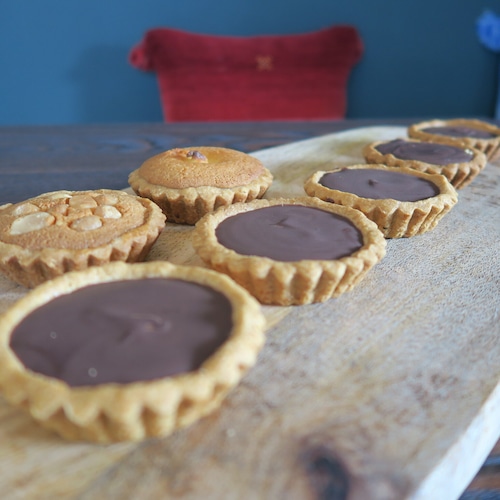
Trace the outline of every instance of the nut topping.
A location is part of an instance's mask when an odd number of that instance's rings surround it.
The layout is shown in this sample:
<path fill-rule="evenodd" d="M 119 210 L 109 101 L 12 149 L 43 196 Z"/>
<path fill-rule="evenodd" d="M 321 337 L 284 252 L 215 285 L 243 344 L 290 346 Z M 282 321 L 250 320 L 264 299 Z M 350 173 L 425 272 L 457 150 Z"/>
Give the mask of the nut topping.
<path fill-rule="evenodd" d="M 200 152 L 196 150 L 191 150 L 187 151 L 186 156 L 189 159 L 194 159 L 204 163 L 208 163 L 208 160 L 205 155 L 204 155 Z"/>
<path fill-rule="evenodd" d="M 68 204 L 67 206 L 64 202 L 59 204 L 55 205 L 50 208 L 51 213 L 55 214 L 59 214 L 63 216 L 68 215 L 69 209 Z"/>
<path fill-rule="evenodd" d="M 178 158 L 184 160 L 195 161 L 201 163 L 208 163 L 207 157 L 198 150 L 192 150 L 185 148 L 175 148 L 165 152 L 164 155 L 168 157 Z"/>
<path fill-rule="evenodd" d="M 81 218 L 85 216 L 88 216 L 93 215 L 93 210 L 89 208 L 72 207 L 68 207 L 66 214 L 68 216 L 72 218 L 72 219 Z"/>
<path fill-rule="evenodd" d="M 18 215 L 25 215 L 39 211 L 39 208 L 35 205 L 31 203 L 23 203 L 15 208 L 12 213 L 17 216 Z"/>
<path fill-rule="evenodd" d="M 94 208 L 97 206 L 97 202 L 95 201 L 93 197 L 86 195 L 77 195 L 70 198 L 69 203 L 70 206 L 76 208 L 81 209 L 90 208 Z"/>
<path fill-rule="evenodd" d="M 94 198 L 98 205 L 115 205 L 118 201 L 118 197 L 115 195 L 105 194 L 101 194 L 94 197 Z"/>
<path fill-rule="evenodd" d="M 34 212 L 14 220 L 11 226 L 10 231 L 10 235 L 17 235 L 42 229 L 49 226 L 53 224 L 55 220 L 54 216 L 46 212 Z"/>
<path fill-rule="evenodd" d="M 28 201 L 15 206 L 12 211 L 12 215 L 17 217 L 11 224 L 9 231 L 10 235 L 18 235 L 44 229 L 52 225 L 65 226 L 77 231 L 88 231 L 101 228 L 105 220 L 114 219 L 119 219 L 124 216 L 116 206 L 119 202 L 119 197 L 113 194 L 100 194 L 96 196 L 89 194 L 80 194 L 72 196 L 69 192 L 54 192 L 44 198 L 50 202 L 42 200 L 37 204 Z"/>
<path fill-rule="evenodd" d="M 67 199 L 72 197 L 72 196 L 71 192 L 67 191 L 58 191 L 46 195 L 45 197 L 53 200 L 60 199 Z"/>
<path fill-rule="evenodd" d="M 118 209 L 113 206 L 108 205 L 104 205 L 96 208 L 94 212 L 95 215 L 106 219 L 117 219 L 121 218 L 122 215 Z"/>
<path fill-rule="evenodd" d="M 73 221 L 70 225 L 71 228 L 78 231 L 87 231 L 95 229 L 102 227 L 102 221 L 98 216 L 94 215 L 89 215 L 91 216 L 86 216 L 79 219 Z"/>

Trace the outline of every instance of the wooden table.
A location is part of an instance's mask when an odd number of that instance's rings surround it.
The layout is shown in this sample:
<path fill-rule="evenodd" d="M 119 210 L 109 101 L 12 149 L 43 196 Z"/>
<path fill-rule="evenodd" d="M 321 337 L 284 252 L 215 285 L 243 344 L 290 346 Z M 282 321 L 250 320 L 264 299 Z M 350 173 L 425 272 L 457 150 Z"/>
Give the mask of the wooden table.
<path fill-rule="evenodd" d="M 386 391 L 407 391 L 408 410 L 384 419 L 385 407 L 375 419 L 362 413 L 377 412 L 376 391 L 369 392 L 384 370 L 384 364 L 363 367 L 356 375 L 365 378 L 359 386 L 328 388 L 330 380 L 318 367 L 316 374 L 303 370 L 293 352 L 318 355 L 318 364 L 328 362 L 322 354 L 332 351 L 319 341 L 305 347 L 312 326 L 329 321 L 324 304 L 302 308 L 274 308 L 267 314 L 274 319 L 260 362 L 215 414 L 168 438 L 136 444 L 120 444 L 107 447 L 66 443 L 38 428 L 29 418 L 0 401 L 0 428 L 4 428 L 0 444 L 0 498 L 316 498 L 320 499 L 361 498 L 456 498 L 479 470 L 463 497 L 479 491 L 500 492 L 500 452 L 498 444 L 486 458 L 500 434 L 499 380 L 487 380 L 488 389 L 484 391 L 484 380 L 478 376 L 477 392 L 488 396 L 476 403 L 476 413 L 456 418 L 468 405 L 460 403 L 460 373 L 473 373 L 477 367 L 499 364 L 500 360 L 474 360 L 475 350 L 465 366 L 462 359 L 444 359 L 451 365 L 439 373 L 425 370 L 437 368 L 431 362 L 412 372 L 412 379 L 400 383 L 385 377 Z M 169 148 L 197 145 L 218 145 L 250 152 L 258 151 L 262 158 L 277 161 L 271 148 L 345 130 L 377 125 L 403 126 L 408 120 L 373 121 L 358 120 L 333 122 L 96 125 L 90 126 L 0 127 L 0 203 L 16 202 L 44 192 L 62 189 L 126 188 L 128 174 L 147 158 Z M 346 350 L 350 350 L 366 361 L 373 351 L 380 359 L 384 346 L 372 344 L 364 331 L 353 331 L 354 338 L 339 339 L 336 347 L 353 368 L 358 359 Z M 482 184 L 465 196 L 477 203 L 499 204 L 499 165 L 489 165 Z M 341 406 L 352 405 L 352 417 L 342 421 L 331 416 Z M 425 417 L 415 426 L 412 406 L 416 401 Z M 387 357 L 398 355 L 389 327 Z M 498 354 L 497 341 L 483 347 L 485 356 Z M 387 359 L 388 366 L 401 366 L 401 377 L 410 358 L 397 361 Z M 315 394 L 324 400 L 301 402 L 300 394 Z M 498 267 L 493 267 L 487 282 L 499 283 Z M 459 419 L 465 436 L 446 431 L 455 425 Z M 348 314 L 356 315 L 348 299 L 339 302 Z M 400 339 L 407 355 L 412 348 L 411 339 Z M 420 439 L 423 445 L 402 454 L 397 450 L 414 445 Z M 498 292 L 483 309 L 498 307 Z M 444 289 L 436 299 L 444 304 L 451 290 Z M 390 293 L 390 283 L 384 283 L 377 293 Z M 498 310 L 492 333 L 499 337 Z M 411 312 L 407 318 L 391 318 L 387 321 L 412 321 Z M 386 458 L 407 456 L 405 463 Z M 356 387 L 369 388 L 367 393 L 355 393 Z M 402 269 L 393 269 L 395 283 Z M 284 155 L 293 154 L 294 148 L 282 150 Z M 415 250 L 425 250 L 425 245 L 416 243 Z M 478 271 L 464 269 L 462 275 Z M 291 336 L 297 329 L 305 334 Z M 349 440 L 343 439 L 344 428 Z"/>

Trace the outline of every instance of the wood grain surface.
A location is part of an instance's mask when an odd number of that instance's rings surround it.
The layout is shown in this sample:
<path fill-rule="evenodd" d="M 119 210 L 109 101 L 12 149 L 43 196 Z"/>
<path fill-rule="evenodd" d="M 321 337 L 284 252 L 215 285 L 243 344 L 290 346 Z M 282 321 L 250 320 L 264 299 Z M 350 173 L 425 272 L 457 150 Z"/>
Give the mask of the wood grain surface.
<path fill-rule="evenodd" d="M 387 255 L 352 292 L 322 304 L 290 307 L 263 307 L 268 322 L 267 341 L 256 365 L 216 413 L 169 437 L 132 444 L 105 446 L 68 443 L 40 428 L 25 415 L 0 400 L 0 489 L 2 498 L 154 499 L 158 498 L 201 499 L 457 499 L 476 473 L 500 434 L 500 329 L 499 325 L 500 285 L 499 166 L 490 163 L 471 185 L 459 192 L 459 202 L 433 231 L 410 239 L 388 241 Z M 255 152 L 275 175 L 275 181 L 267 196 L 303 195 L 302 181 L 315 169 L 362 162 L 361 149 L 366 142 L 404 136 L 404 127 L 373 127 L 352 130 Z M 190 244 L 191 227 L 168 225 L 148 258 L 202 266 Z M 27 291 L 5 279 L 0 280 L 0 310 L 4 310 Z"/>

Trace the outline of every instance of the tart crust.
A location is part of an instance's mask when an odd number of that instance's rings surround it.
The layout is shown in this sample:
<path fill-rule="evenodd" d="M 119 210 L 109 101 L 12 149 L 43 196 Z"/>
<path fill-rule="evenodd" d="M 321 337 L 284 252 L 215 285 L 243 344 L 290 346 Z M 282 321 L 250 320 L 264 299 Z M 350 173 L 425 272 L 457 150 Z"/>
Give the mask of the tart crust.
<path fill-rule="evenodd" d="M 118 262 L 96 267 L 79 272 L 73 272 L 41 285 L 21 299 L 0 318 L 0 388 L 9 403 L 24 409 L 44 427 L 55 431 L 68 440 L 83 440 L 97 442 L 135 441 L 154 436 L 165 436 L 177 429 L 187 426 L 216 409 L 229 391 L 238 383 L 246 371 L 253 365 L 264 342 L 265 321 L 257 301 L 227 277 L 206 269 L 175 265 L 165 262 L 155 262 L 132 264 Z M 112 383 L 83 387 L 71 387 L 61 380 L 36 373 L 25 368 L 9 346 L 11 333 L 18 323 L 31 312 L 57 296 L 68 294 L 82 287 L 111 281 L 140 279 L 150 277 L 180 279 L 208 286 L 224 294 L 233 306 L 233 328 L 229 337 L 215 353 L 206 360 L 198 370 L 184 374 L 154 380 L 123 384 Z"/>
<path fill-rule="evenodd" d="M 359 211 L 351 208 L 324 202 L 316 198 L 302 197 L 303 198 L 285 199 L 281 198 L 257 200 L 250 203 L 233 205 L 222 208 L 206 216 L 198 222 L 192 236 L 193 245 L 201 259 L 214 269 L 228 275 L 245 288 L 263 304 L 286 305 L 295 305 L 322 302 L 350 290 L 361 281 L 369 270 L 385 256 L 386 241 L 376 225 Z M 333 260 L 304 260 L 293 262 L 277 261 L 266 257 L 243 255 L 225 247 L 218 242 L 215 231 L 219 223 L 229 217 L 245 212 L 274 205 L 299 205 L 316 208 L 348 218 L 362 234 L 364 243 L 360 249 L 349 256 Z"/>
<path fill-rule="evenodd" d="M 381 164 L 390 166 L 411 168 L 423 172 L 433 174 L 440 174 L 446 177 L 456 189 L 461 189 L 471 183 L 474 178 L 480 173 L 487 163 L 487 157 L 480 151 L 471 147 L 467 147 L 473 154 L 472 160 L 464 163 L 454 163 L 442 166 L 415 160 L 405 160 L 395 157 L 392 153 L 383 154 L 376 149 L 377 145 L 384 144 L 389 141 L 377 141 L 365 145 L 363 149 L 363 155 L 367 164 Z M 427 142 L 414 139 L 403 139 L 408 142 Z M 462 146 L 456 144 L 448 144 L 458 147 Z"/>
<path fill-rule="evenodd" d="M 258 159 L 244 153 L 226 148 L 210 147 L 175 148 L 149 159 L 129 175 L 129 184 L 136 193 L 152 200 L 161 207 L 169 222 L 193 225 L 204 215 L 220 207 L 240 202 L 246 202 L 262 197 L 272 183 L 273 177 L 270 171 L 264 167 Z M 186 160 L 186 156 L 192 152 L 201 153 L 203 160 L 194 159 Z"/>
<path fill-rule="evenodd" d="M 456 191 L 451 184 L 443 175 L 429 174 L 405 167 L 390 167 L 379 164 L 361 164 L 343 167 L 349 169 L 373 169 L 406 174 L 428 180 L 438 187 L 440 193 L 434 197 L 412 202 L 389 199 L 373 199 L 361 197 L 353 193 L 328 188 L 320 183 L 323 176 L 328 173 L 343 170 L 340 168 L 329 171 L 317 171 L 305 181 L 304 189 L 308 194 L 326 201 L 350 207 L 361 211 L 371 220 L 375 222 L 386 238 L 394 238 L 409 237 L 426 232 L 434 228 L 442 217 L 459 201 Z"/>
<path fill-rule="evenodd" d="M 16 204 L 10 204 L 0 207 L 0 271 L 14 281 L 27 287 L 32 287 L 70 271 L 86 269 L 91 266 L 99 266 L 112 261 L 138 262 L 144 259 L 165 225 L 165 217 L 160 208 L 150 200 L 115 190 L 100 189 L 91 191 L 59 191 L 47 193 Z"/>
<path fill-rule="evenodd" d="M 442 120 L 434 120 L 422 122 L 411 125 L 408 129 L 408 133 L 409 137 L 424 141 L 455 145 L 460 145 L 478 150 L 484 153 L 488 160 L 492 161 L 500 156 L 500 127 L 490 123 L 475 119 L 464 119 Z M 429 127 L 441 127 L 444 126 L 459 126 L 470 127 L 497 135 L 496 137 L 490 138 L 460 137 L 454 137 L 430 133 L 422 130 Z"/>

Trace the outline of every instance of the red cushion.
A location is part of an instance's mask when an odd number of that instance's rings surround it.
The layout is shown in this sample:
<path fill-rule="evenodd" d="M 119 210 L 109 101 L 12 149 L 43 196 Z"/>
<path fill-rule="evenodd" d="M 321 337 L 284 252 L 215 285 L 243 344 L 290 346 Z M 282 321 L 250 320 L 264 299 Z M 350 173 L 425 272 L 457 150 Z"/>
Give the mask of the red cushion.
<path fill-rule="evenodd" d="M 337 119 L 345 116 L 347 80 L 353 66 L 360 58 L 363 50 L 361 40 L 356 29 L 351 26 L 334 26 L 320 31 L 293 35 L 238 37 L 196 34 L 167 28 L 152 29 L 146 33 L 142 42 L 132 49 L 129 56 L 130 63 L 137 68 L 157 73 L 165 121 L 223 121 L 309 119 Z"/>

